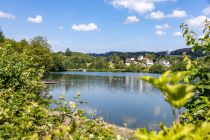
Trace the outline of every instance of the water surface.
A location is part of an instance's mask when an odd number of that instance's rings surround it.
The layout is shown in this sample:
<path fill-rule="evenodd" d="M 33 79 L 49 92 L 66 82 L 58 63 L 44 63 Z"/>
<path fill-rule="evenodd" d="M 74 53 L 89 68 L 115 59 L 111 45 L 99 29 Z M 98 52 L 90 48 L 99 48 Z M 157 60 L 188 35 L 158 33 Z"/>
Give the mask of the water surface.
<path fill-rule="evenodd" d="M 63 95 L 67 101 L 71 101 L 77 92 L 80 92 L 81 96 L 81 100 L 89 102 L 79 107 L 83 109 L 88 113 L 90 113 L 96 110 L 98 115 L 103 117 L 105 121 L 116 124 L 122 126 L 126 123 L 130 128 L 145 127 L 149 129 L 157 129 L 159 122 L 163 122 L 165 125 L 169 126 L 173 120 L 172 116 L 171 109 L 168 103 L 164 101 L 162 94 L 155 88 L 149 84 L 139 79 L 140 76 L 144 76 L 148 75 L 157 77 L 161 75 L 156 74 L 138 73 L 102 72 L 59 72 L 55 73 L 50 73 L 45 79 L 58 80 L 60 83 L 56 84 L 49 85 L 49 92 L 53 97 L 54 99 L 58 99 L 59 96 Z"/>

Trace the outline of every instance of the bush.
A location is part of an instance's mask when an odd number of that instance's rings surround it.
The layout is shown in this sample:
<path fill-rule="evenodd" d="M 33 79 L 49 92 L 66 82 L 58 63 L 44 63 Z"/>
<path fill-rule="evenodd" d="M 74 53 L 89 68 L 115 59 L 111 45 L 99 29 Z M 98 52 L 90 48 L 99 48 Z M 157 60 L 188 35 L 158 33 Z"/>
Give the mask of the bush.
<path fill-rule="evenodd" d="M 166 71 L 166 67 L 163 66 L 159 64 L 155 64 L 153 65 L 149 68 L 149 72 L 152 73 L 159 73 L 160 74 L 165 72 Z"/>

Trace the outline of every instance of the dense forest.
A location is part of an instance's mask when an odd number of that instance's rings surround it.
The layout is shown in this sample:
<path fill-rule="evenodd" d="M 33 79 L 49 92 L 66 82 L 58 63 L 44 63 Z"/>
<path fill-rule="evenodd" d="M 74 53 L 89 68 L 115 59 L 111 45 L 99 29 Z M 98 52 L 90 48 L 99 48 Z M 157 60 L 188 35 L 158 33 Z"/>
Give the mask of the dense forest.
<path fill-rule="evenodd" d="M 197 39 L 184 23 L 181 27 L 188 46 L 191 46 L 194 52 L 200 50 L 207 55 L 200 58 L 191 59 L 189 55 L 184 54 L 179 63 L 183 62 L 184 69 L 177 72 L 178 68 L 173 71 L 167 71 L 161 76 L 157 78 L 151 77 L 141 77 L 141 79 L 150 83 L 162 92 L 166 101 L 172 106 L 175 120 L 171 127 L 167 128 L 164 124 L 160 124 L 160 131 L 151 131 L 141 128 L 131 131 L 123 132 L 110 125 L 103 121 L 103 118 L 96 118 L 93 113 L 92 119 L 86 117 L 85 112 L 78 109 L 78 105 L 82 103 L 80 100 L 80 95 L 76 94 L 75 99 L 69 102 L 65 101 L 64 97 L 60 97 L 60 101 L 54 101 L 47 95 L 42 92 L 45 88 L 44 84 L 41 80 L 45 72 L 49 72 L 53 70 L 65 70 L 77 68 L 86 68 L 89 62 L 91 68 L 107 69 L 107 57 L 96 57 L 80 53 L 72 52 L 68 49 L 63 53 L 52 53 L 50 46 L 45 38 L 41 37 L 36 37 L 29 41 L 26 40 L 16 41 L 6 38 L 0 31 L 0 139 L 31 139 L 36 140 L 40 139 L 47 140 L 71 140 L 78 139 L 85 140 L 89 139 L 93 140 L 104 139 L 104 140 L 111 139 L 121 140 L 125 139 L 154 140 L 160 140 L 171 139 L 178 140 L 182 139 L 187 140 L 206 140 L 210 139 L 210 75 L 210 57 L 207 52 L 210 52 L 210 40 L 209 36 L 210 30 L 210 23 L 206 20 L 204 34 L 201 38 Z M 111 55 L 110 58 L 115 65 L 120 64 L 121 58 L 117 55 Z M 50 104 L 55 104 L 55 108 L 50 108 Z M 154 58 L 153 54 L 147 55 Z M 176 62 L 177 57 L 172 57 Z M 185 107 L 184 111 L 181 109 Z M 156 66 L 158 70 L 160 68 Z"/>

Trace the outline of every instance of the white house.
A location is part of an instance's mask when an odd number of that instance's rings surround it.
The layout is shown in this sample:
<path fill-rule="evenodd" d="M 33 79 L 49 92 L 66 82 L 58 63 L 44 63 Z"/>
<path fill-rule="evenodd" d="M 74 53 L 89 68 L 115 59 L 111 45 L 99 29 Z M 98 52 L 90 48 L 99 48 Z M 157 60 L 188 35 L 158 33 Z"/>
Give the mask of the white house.
<path fill-rule="evenodd" d="M 132 64 L 137 64 L 137 61 L 136 63 L 135 58 L 130 58 L 126 59 L 125 65 L 126 64 L 128 66 L 130 66 Z"/>
<path fill-rule="evenodd" d="M 155 64 L 154 63 L 153 60 L 150 59 L 146 57 L 144 57 L 143 62 L 144 60 L 144 64 L 147 66 L 151 66 Z"/>
<path fill-rule="evenodd" d="M 141 56 L 137 57 L 138 62 L 139 61 L 141 61 L 145 58 L 142 56 Z"/>
<path fill-rule="evenodd" d="M 164 66 L 169 67 L 170 66 L 170 62 L 166 60 L 160 60 L 159 63 L 160 64 Z"/>
<path fill-rule="evenodd" d="M 155 64 L 154 63 L 152 60 L 149 59 L 145 61 L 145 63 L 147 66 L 151 66 Z"/>
<path fill-rule="evenodd" d="M 135 61 L 135 58 L 130 58 L 131 61 Z"/>

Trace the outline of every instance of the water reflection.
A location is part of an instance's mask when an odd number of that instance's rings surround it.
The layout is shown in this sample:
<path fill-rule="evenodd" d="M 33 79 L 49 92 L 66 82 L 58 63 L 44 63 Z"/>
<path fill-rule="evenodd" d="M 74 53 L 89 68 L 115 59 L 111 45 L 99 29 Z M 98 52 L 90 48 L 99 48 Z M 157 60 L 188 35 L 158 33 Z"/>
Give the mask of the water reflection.
<path fill-rule="evenodd" d="M 82 93 L 81 94 L 81 100 L 87 101 L 89 103 L 81 106 L 88 114 L 96 110 L 97 110 L 97 115 L 101 116 L 108 122 L 123 126 L 125 122 L 130 128 L 145 127 L 151 129 L 156 129 L 160 121 L 167 125 L 170 125 L 172 121 L 172 116 L 170 107 L 164 100 L 160 92 L 149 84 L 141 80 L 139 80 L 139 76 L 146 75 L 139 73 L 94 73 L 74 72 L 66 73 L 52 73 L 45 78 L 59 81 L 59 84 L 49 85 L 49 92 L 53 97 L 53 98 L 57 100 L 60 95 L 64 95 L 65 99 L 69 100 L 73 100 L 74 95 L 78 92 Z M 158 75 L 151 75 L 154 76 L 160 76 Z"/>

